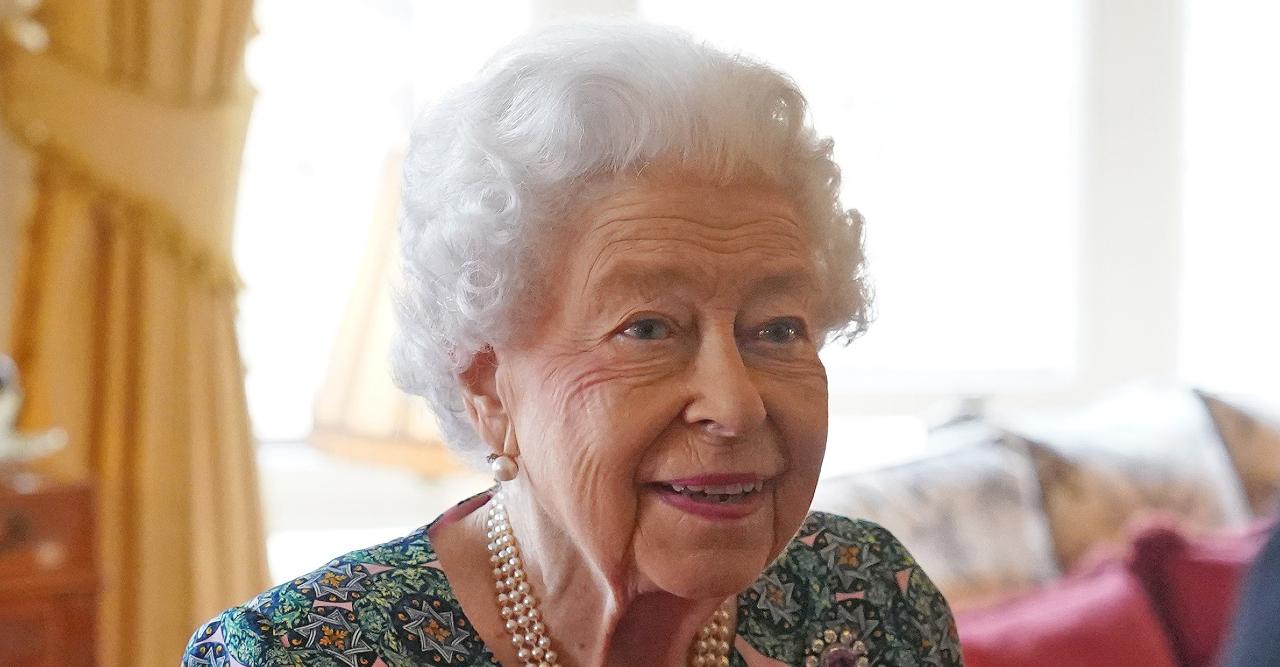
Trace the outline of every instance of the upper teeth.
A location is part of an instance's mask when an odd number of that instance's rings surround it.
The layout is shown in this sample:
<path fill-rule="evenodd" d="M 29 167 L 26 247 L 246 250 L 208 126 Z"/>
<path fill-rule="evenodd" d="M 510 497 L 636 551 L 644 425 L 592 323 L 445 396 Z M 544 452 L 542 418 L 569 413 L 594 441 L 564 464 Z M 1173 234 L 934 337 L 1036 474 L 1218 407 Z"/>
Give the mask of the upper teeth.
<path fill-rule="evenodd" d="M 762 481 L 738 484 L 716 485 L 685 485 L 673 483 L 669 485 L 677 492 L 700 492 L 709 495 L 732 495 L 750 492 L 759 491 L 763 485 Z"/>

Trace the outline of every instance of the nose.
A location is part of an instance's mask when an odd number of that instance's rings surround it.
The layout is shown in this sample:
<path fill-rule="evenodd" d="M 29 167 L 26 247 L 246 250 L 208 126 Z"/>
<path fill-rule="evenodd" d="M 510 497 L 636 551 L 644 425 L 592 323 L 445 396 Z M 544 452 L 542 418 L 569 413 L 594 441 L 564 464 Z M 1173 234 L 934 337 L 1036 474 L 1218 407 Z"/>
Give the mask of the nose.
<path fill-rule="evenodd" d="M 739 439 L 752 433 L 764 423 L 766 412 L 762 397 L 742 357 L 732 333 L 722 335 L 704 336 L 689 370 L 691 398 L 684 412 L 686 421 L 699 427 L 708 435 L 716 439 Z"/>

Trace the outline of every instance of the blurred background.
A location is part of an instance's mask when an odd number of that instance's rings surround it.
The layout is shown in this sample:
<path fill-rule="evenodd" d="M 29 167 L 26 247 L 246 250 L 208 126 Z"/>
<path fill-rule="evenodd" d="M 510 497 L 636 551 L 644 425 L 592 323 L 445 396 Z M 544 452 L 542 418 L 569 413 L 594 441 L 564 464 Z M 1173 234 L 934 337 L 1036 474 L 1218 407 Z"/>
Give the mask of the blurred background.
<path fill-rule="evenodd" d="M 1177 392 L 1230 405 L 1270 405 L 1280 396 L 1279 211 L 1275 196 L 1280 178 L 1280 5 L 1263 0 L 949 0 L 755 2 L 651 0 L 256 0 L 5 0 L 0 3 L 0 111 L 0 351 L 16 359 L 26 394 L 16 433 L 63 428 L 68 446 L 29 465 L 52 488 L 83 489 L 68 511 L 87 518 L 88 612 L 58 618 L 62 628 L 99 628 L 88 654 L 101 665 L 171 665 L 200 620 L 345 551 L 405 533 L 489 482 L 449 457 L 425 408 L 390 385 L 385 357 L 392 325 L 386 288 L 396 275 L 395 223 L 400 160 L 415 111 L 473 74 L 496 48 L 536 25 L 577 16 L 629 16 L 679 26 L 719 46 L 763 59 L 793 76 L 808 97 L 817 129 L 835 138 L 847 205 L 863 211 L 879 316 L 865 339 L 823 351 L 831 382 L 831 434 L 822 497 L 839 506 L 843 483 L 953 451 L 938 429 L 960 422 L 997 424 L 1005 434 L 1034 415 L 1043 423 L 1098 424 L 1097 405 Z M 1252 470 L 1233 449 L 1223 465 L 1235 472 L 1238 511 L 1206 521 L 1215 527 L 1238 525 L 1267 506 L 1247 489 Z M 1069 569 L 1052 515 L 1035 535 L 1048 535 L 1048 564 L 1026 579 L 1039 584 Z M 1034 459 L 1036 503 L 1053 514 L 1043 459 Z M 1139 402 L 1137 423 L 1168 423 L 1167 403 Z M 1225 444 L 1222 415 L 1198 417 Z M 1118 418 L 1102 431 L 1132 435 L 1137 426 Z M 48 613 L 10 606 L 13 624 Z"/>

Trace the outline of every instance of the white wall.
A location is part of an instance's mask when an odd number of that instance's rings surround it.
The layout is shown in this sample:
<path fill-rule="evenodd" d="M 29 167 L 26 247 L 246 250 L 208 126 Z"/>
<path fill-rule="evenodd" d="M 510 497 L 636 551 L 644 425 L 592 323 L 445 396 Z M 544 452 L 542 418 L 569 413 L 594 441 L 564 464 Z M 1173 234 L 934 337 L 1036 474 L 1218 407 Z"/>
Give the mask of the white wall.
<path fill-rule="evenodd" d="M 635 12 L 636 0 L 532 0 L 530 4 L 532 24 L 537 25 L 576 17 L 593 16 L 628 16 Z"/>
<path fill-rule="evenodd" d="M 1276 262 L 1276 249 L 1280 247 L 1280 204 L 1275 197 L 1280 178 L 1280 77 L 1276 74 L 1280 58 L 1280 4 L 1272 0 L 1185 0 L 1188 6 L 1184 102 L 1183 267 L 1181 278 L 1180 374 L 1192 382 L 1217 392 L 1255 394 L 1280 401 L 1280 355 L 1275 348 L 1280 336 L 1280 310 L 1275 309 L 1275 287 L 1280 284 L 1280 263 Z"/>
<path fill-rule="evenodd" d="M 1079 385 L 1089 391 L 1140 377 L 1173 378 L 1177 374 L 1181 230 L 1183 3 L 1179 0 L 1092 0 L 1086 21 L 1084 138 L 1082 159 L 1081 282 L 1079 287 L 1082 322 L 1079 339 Z"/>

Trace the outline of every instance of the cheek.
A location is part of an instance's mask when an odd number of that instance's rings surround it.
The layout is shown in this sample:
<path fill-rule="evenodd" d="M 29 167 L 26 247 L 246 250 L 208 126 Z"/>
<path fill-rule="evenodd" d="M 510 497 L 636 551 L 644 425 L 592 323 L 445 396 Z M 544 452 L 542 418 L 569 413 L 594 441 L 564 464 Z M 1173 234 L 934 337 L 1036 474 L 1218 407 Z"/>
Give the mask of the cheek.
<path fill-rule="evenodd" d="M 770 419 L 780 432 L 789 452 L 796 462 L 821 462 L 827 427 L 828 392 L 825 369 L 820 360 L 815 358 L 785 363 L 779 363 L 763 367 L 757 372 L 756 379 Z"/>
<path fill-rule="evenodd" d="M 597 563 L 609 571 L 624 567 L 636 524 L 639 467 L 652 445 L 678 412 L 678 402 L 671 399 L 675 392 L 662 389 L 670 378 L 669 363 L 619 363 L 602 354 L 579 352 L 547 355 L 523 373 L 528 380 L 515 389 L 519 396 L 514 414 L 523 462 L 540 503 Z"/>
<path fill-rule="evenodd" d="M 803 364 L 770 375 L 763 394 L 771 420 L 778 432 L 787 464 L 787 474 L 776 491 L 777 537 L 783 544 L 792 537 L 802 522 L 811 504 L 825 452 L 828 421 L 826 375 L 819 361 Z"/>
<path fill-rule="evenodd" d="M 611 353 L 607 348 L 583 352 L 567 352 L 547 356 L 530 375 L 540 380 L 521 397 L 534 423 L 544 431 L 532 434 L 532 438 L 545 438 L 555 431 L 579 445 L 572 449 L 576 456 L 616 459 L 621 462 L 642 454 L 643 445 L 652 441 L 678 413 L 681 404 L 673 387 L 680 365 L 673 355 L 633 359 Z"/>

